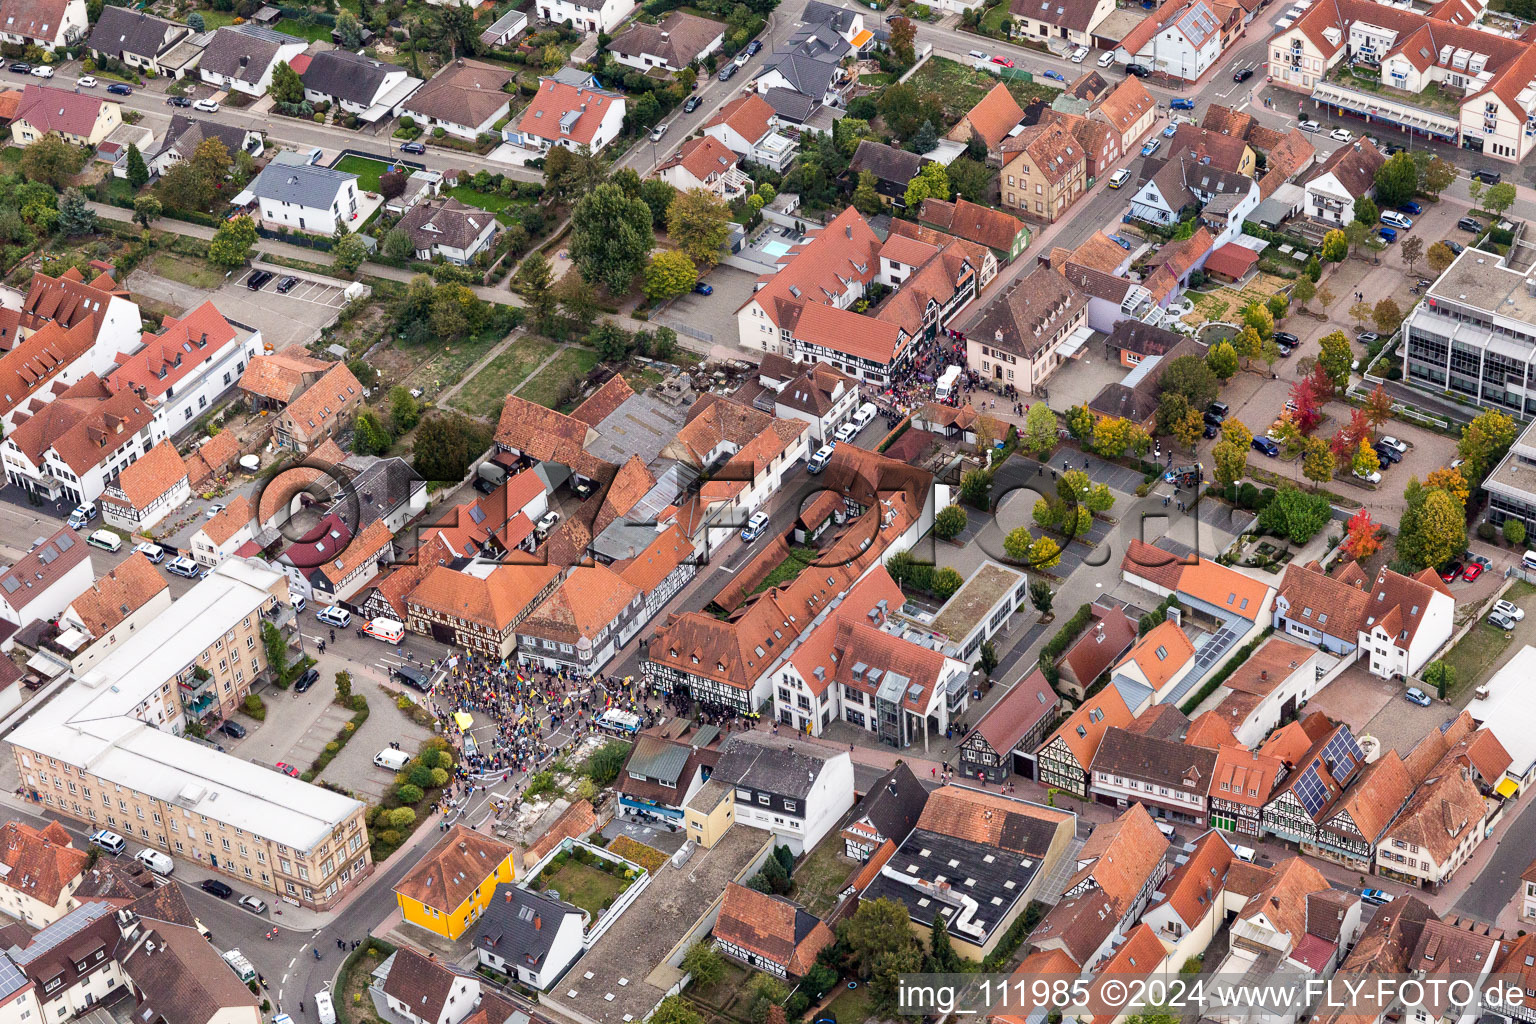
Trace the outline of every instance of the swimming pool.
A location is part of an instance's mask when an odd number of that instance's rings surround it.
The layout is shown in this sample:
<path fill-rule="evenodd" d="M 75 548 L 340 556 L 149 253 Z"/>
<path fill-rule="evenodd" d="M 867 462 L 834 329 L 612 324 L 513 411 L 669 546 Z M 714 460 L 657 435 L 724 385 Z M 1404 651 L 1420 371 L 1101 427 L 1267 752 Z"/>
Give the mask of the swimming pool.
<path fill-rule="evenodd" d="M 764 242 L 761 248 L 764 253 L 777 261 L 792 248 L 791 244 L 777 239 Z"/>

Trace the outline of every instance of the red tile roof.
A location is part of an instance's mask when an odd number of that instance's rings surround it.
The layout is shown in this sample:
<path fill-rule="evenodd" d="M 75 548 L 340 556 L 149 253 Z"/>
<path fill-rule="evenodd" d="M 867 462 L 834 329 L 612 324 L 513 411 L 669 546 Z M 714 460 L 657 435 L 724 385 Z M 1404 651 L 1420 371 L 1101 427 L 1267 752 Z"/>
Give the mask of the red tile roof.
<path fill-rule="evenodd" d="M 972 731 L 981 736 L 994 751 L 1001 755 L 1010 751 L 1044 719 L 1056 714 L 1059 701 L 1042 671 L 1036 668 L 1012 686 L 1007 693 L 992 706 L 975 725 Z"/>
<path fill-rule="evenodd" d="M 537 92 L 519 120 L 519 130 L 525 134 L 556 142 L 571 142 L 590 146 L 611 105 L 625 102 L 620 95 L 599 90 L 571 85 L 548 78 L 541 78 Z M 569 112 L 579 112 L 579 116 L 568 132 L 562 129 L 561 120 Z"/>
<path fill-rule="evenodd" d="M 525 851 L 523 863 L 530 866 L 542 859 L 567 839 L 580 839 L 591 833 L 598 825 L 593 805 L 587 800 L 579 799 L 566 808 L 545 833 Z"/>
<path fill-rule="evenodd" d="M 801 977 L 814 966 L 819 951 L 836 940 L 825 924 L 787 900 L 731 882 L 726 887 L 713 933 L 718 940 L 757 955 L 784 968 L 790 976 Z"/>
<path fill-rule="evenodd" d="M 0 827 L 0 862 L 8 869 L 0 878 L 0 885 L 52 907 L 58 905 L 65 891 L 85 871 L 89 858 L 85 851 L 72 848 L 70 835 L 56 822 L 51 822 L 40 830 L 24 822 L 12 821 Z"/>
<path fill-rule="evenodd" d="M 1106 731 L 1112 727 L 1127 727 L 1133 720 L 1133 716 L 1117 689 L 1111 686 L 1104 689 L 1078 707 L 1042 746 L 1041 750 L 1059 738 L 1066 744 L 1081 767 L 1086 771 L 1091 764 Z"/>
<path fill-rule="evenodd" d="M 121 563 L 93 582 L 92 586 L 71 601 L 69 607 L 94 638 L 100 638 L 130 615 L 148 603 L 160 593 L 168 590 L 168 583 L 142 553 L 135 552 Z"/>
<path fill-rule="evenodd" d="M 26 84 L 16 111 L 15 120 L 24 121 L 41 131 L 88 137 L 94 128 L 104 105 L 108 102 L 93 94 Z M 8 26 L 6 31 L 15 31 Z"/>
<path fill-rule="evenodd" d="M 515 850 L 511 845 L 481 834 L 461 824 L 456 824 L 430 851 L 425 854 L 395 886 L 396 893 L 446 914 L 451 914 L 483 884 Z"/>
<path fill-rule="evenodd" d="M 1206 272 L 1222 274 L 1234 279 L 1239 279 L 1258 263 L 1259 257 L 1258 252 L 1245 246 L 1230 242 L 1216 249 L 1207 259 L 1205 267 Z"/>
<path fill-rule="evenodd" d="M 915 828 L 970 842 L 982 844 L 1029 856 L 1044 856 L 1047 850 L 1031 848 L 1033 844 L 1050 840 L 1038 826 L 1054 831 L 1073 820 L 1069 813 L 966 787 L 948 785 L 931 792 Z"/>
<path fill-rule="evenodd" d="M 718 125 L 726 125 L 750 143 L 759 142 L 771 129 L 771 121 L 775 114 L 774 108 L 756 92 L 750 91 L 721 107 L 717 115 L 704 125 L 705 130 Z"/>
<path fill-rule="evenodd" d="M 142 511 L 187 478 L 187 468 L 173 444 L 167 440 L 155 446 L 143 456 L 122 470 L 117 479 L 117 485 L 123 492 L 134 511 Z M 121 505 L 115 498 L 103 494 L 102 501 L 109 504 Z"/>
<path fill-rule="evenodd" d="M 108 379 L 109 385 L 120 391 L 139 387 L 152 399 L 160 398 L 199 368 L 210 362 L 237 337 L 236 329 L 222 316 L 210 299 L 180 319 L 166 318 L 159 334 L 145 333 L 141 340 L 143 347 L 131 355 L 118 354 L 116 368 Z"/>
<path fill-rule="evenodd" d="M 996 150 L 1006 136 L 1024 120 L 1024 112 L 1005 84 L 998 82 L 962 118 L 946 137 L 954 141 L 969 142 L 973 131 L 979 135 L 989 150 Z"/>

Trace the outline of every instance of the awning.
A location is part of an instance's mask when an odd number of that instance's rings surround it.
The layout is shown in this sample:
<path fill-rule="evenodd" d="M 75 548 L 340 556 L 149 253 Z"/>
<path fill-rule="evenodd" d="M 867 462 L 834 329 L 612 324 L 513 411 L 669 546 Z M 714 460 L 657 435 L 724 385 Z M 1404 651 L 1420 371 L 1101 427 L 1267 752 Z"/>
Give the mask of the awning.
<path fill-rule="evenodd" d="M 851 46 L 856 50 L 861 50 L 869 45 L 874 40 L 874 35 L 872 31 L 866 29 L 859 32 L 851 41 Z"/>
<path fill-rule="evenodd" d="M 1502 798 L 1509 799 L 1515 796 L 1518 791 L 1518 785 L 1513 779 L 1505 778 L 1499 782 L 1495 788 L 1495 792 Z"/>
<path fill-rule="evenodd" d="M 1058 346 L 1057 353 L 1060 358 L 1069 358 L 1077 354 L 1087 343 L 1094 332 L 1091 327 L 1085 325 L 1078 328 Z"/>
<path fill-rule="evenodd" d="M 469 713 L 463 711 L 454 713 L 454 720 L 456 725 L 462 730 L 467 730 L 473 725 L 474 719 Z"/>

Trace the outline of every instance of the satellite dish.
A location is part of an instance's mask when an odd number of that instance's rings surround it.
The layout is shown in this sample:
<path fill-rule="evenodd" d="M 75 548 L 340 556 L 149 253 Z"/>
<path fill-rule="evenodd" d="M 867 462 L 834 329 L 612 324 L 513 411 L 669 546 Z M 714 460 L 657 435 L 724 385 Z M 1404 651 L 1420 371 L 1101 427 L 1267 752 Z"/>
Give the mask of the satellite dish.
<path fill-rule="evenodd" d="M 253 472 L 259 469 L 260 464 L 260 460 L 259 456 L 253 453 L 242 456 L 239 461 L 241 468 L 247 471 Z"/>

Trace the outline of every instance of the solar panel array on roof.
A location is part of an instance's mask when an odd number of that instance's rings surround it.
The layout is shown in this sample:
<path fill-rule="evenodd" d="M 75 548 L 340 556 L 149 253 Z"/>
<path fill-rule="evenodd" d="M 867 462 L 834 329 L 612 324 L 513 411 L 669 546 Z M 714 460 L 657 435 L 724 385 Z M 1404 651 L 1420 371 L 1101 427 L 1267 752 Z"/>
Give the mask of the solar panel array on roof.
<path fill-rule="evenodd" d="M 1364 755 L 1354 738 L 1348 730 L 1343 730 L 1328 743 L 1323 752 L 1322 758 L 1330 773 L 1341 785 L 1345 785 L 1364 760 Z"/>
<path fill-rule="evenodd" d="M 0 998 L 7 998 L 27 985 L 28 981 L 27 977 L 7 955 L 0 953 Z"/>
<path fill-rule="evenodd" d="M 113 913 L 112 905 L 98 901 L 82 905 L 36 934 L 28 945 L 12 955 L 17 964 L 25 965 L 31 963 L 61 944 L 77 935 L 81 930 L 102 917 Z"/>
<path fill-rule="evenodd" d="M 73 537 L 66 533 L 59 536 L 56 541 L 58 548 L 61 552 L 66 551 L 72 548 L 75 542 Z"/>
<path fill-rule="evenodd" d="M 1328 802 L 1331 793 L 1318 774 L 1318 763 L 1313 761 L 1299 779 L 1293 791 L 1308 815 L 1316 819 Z"/>

